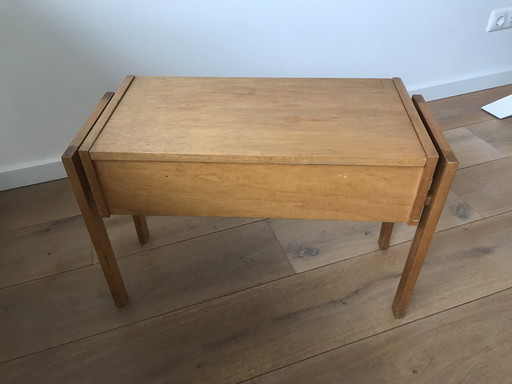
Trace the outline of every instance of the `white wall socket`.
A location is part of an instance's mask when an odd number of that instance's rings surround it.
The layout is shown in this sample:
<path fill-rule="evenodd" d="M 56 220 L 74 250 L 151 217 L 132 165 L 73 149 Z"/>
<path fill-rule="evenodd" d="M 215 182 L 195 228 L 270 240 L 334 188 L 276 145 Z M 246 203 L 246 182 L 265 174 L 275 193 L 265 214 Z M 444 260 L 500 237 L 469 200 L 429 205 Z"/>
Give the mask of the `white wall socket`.
<path fill-rule="evenodd" d="M 512 28 L 512 6 L 507 8 L 502 8 L 493 10 L 489 18 L 486 31 L 488 32 L 501 30 L 509 28 Z"/>

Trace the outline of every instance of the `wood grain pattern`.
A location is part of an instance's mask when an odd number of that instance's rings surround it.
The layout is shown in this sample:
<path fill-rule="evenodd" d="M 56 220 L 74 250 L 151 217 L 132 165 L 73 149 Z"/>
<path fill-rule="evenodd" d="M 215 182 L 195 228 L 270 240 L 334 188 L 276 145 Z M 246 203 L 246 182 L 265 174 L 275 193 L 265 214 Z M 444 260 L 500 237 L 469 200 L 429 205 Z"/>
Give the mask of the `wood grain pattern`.
<path fill-rule="evenodd" d="M 394 223 L 387 222 L 383 222 L 381 226 L 381 229 L 379 235 L 378 243 L 379 247 L 381 250 L 385 250 L 389 248 L 390 240 L 393 231 Z"/>
<path fill-rule="evenodd" d="M 258 236 L 244 248 L 245 236 L 234 234 L 233 245 L 222 236 L 204 236 L 198 248 L 185 242 L 125 258 L 120 263 L 123 271 L 129 271 L 128 287 L 133 287 L 137 306 L 126 306 L 120 311 L 113 307 L 97 265 L 0 290 L 0 349 L 2 356 L 20 354 L 20 358 L 0 365 L 0 383 L 125 382 L 127 378 L 143 383 L 229 383 L 289 364 L 300 363 L 255 381 L 259 384 L 284 383 L 396 383 L 409 382 L 430 384 L 472 382 L 507 383 L 510 377 L 510 295 L 495 294 L 510 285 L 512 211 L 436 234 L 409 308 L 409 318 L 397 322 L 391 318 L 388 308 L 409 244 L 404 244 L 358 258 L 357 244 L 376 246 L 378 223 L 346 222 L 278 219 L 270 221 L 295 236 L 294 244 L 307 243 L 321 251 L 315 255 L 314 249 L 300 254 L 318 267 L 326 255 L 333 259 L 350 255 L 351 259 L 325 268 L 317 268 L 317 282 L 307 273 L 298 275 L 293 295 L 283 295 L 292 285 L 288 283 L 248 294 L 254 289 L 225 297 L 222 306 L 202 302 L 229 292 L 222 286 L 244 288 L 244 279 L 255 283 L 266 280 L 236 275 L 255 266 L 261 259 L 250 256 L 268 240 Z M 63 236 L 74 237 L 74 225 L 66 219 L 79 213 L 67 179 L 0 193 L 0 215 L 7 240 L 4 244 L 14 250 L 9 255 L 37 253 L 45 247 L 44 238 L 59 237 L 57 227 L 64 229 Z M 177 237 L 181 241 L 194 234 L 222 229 L 221 223 L 229 227 L 229 219 L 201 218 L 155 218 L 149 248 L 155 240 Z M 499 160 L 494 166 L 485 169 L 490 185 L 473 192 L 477 206 L 491 203 L 497 213 L 500 201 L 508 207 L 510 165 Z M 469 205 L 451 192 L 437 230 L 480 218 Z M 507 131 L 492 119 L 468 129 L 492 125 L 485 140 L 494 140 L 493 146 L 505 154 L 499 143 L 507 144 Z M 115 245 L 122 248 L 128 236 L 133 246 L 129 253 L 140 250 L 129 216 L 118 222 L 120 237 Z M 415 228 L 396 224 L 391 244 L 404 241 L 402 230 Z M 467 189 L 476 185 L 469 171 L 478 167 L 463 169 Z M 263 257 L 270 263 L 287 263 L 269 250 Z M 48 258 L 56 272 L 68 260 Z M 186 310 L 164 314 L 170 309 L 199 303 Z M 486 193 L 486 188 L 503 191 L 501 198 Z M 264 262 L 258 267 L 266 277 L 268 265 Z M 174 269 L 183 265 L 187 274 L 177 274 Z M 31 259 L 22 257 L 20 261 L 30 268 Z M 316 351 L 331 347 L 330 351 L 319 356 Z M 343 248 L 344 238 L 355 247 Z M 235 270 L 222 270 L 231 263 L 236 265 Z M 126 326 L 133 318 L 146 320 Z M 340 224 L 353 229 L 340 229 L 330 224 Z M 198 269 L 205 272 L 196 277 L 192 272 Z M 289 237 L 279 237 L 284 246 Z M 335 304 L 340 297 L 346 304 Z M 139 313 L 136 308 L 149 304 Z M 99 330 L 100 334 L 82 338 Z M 44 268 L 42 258 L 36 265 Z M 359 243 L 351 237 L 361 236 Z"/>
<path fill-rule="evenodd" d="M 394 316 L 401 319 L 404 315 L 426 256 L 445 203 L 458 167 L 458 162 L 442 132 L 422 96 L 414 95 L 413 101 L 438 152 L 439 156 L 430 191 L 430 202 L 423 210 L 409 253 L 392 306 Z"/>
<path fill-rule="evenodd" d="M 508 156 L 512 156 L 512 118 L 502 119 L 503 120 L 495 119 L 491 120 L 469 126 L 467 129 L 481 138 L 498 150 L 500 152 Z"/>
<path fill-rule="evenodd" d="M 145 216 L 135 215 L 132 216 L 138 239 L 140 244 L 145 244 L 148 242 L 149 238 L 149 231 L 147 221 Z"/>
<path fill-rule="evenodd" d="M 380 223 L 374 222 L 363 222 L 316 220 L 270 219 L 269 222 L 296 272 L 302 272 L 356 256 L 378 250 L 377 243 Z"/>
<path fill-rule="evenodd" d="M 424 166 L 426 159 L 425 153 L 416 135 L 392 80 L 388 79 L 216 78 L 136 77 L 90 151 L 92 160 L 140 160 L 163 161 L 308 164 L 338 164 Z"/>
<path fill-rule="evenodd" d="M 97 202 L 90 194 L 91 190 L 91 186 L 88 181 L 84 166 L 79 155 L 79 144 L 82 139 L 86 140 L 88 136 L 83 134 L 90 131 L 95 123 L 99 119 L 111 100 L 107 97 L 103 97 L 97 105 L 71 144 L 64 153 L 62 157 L 62 161 L 67 174 L 92 242 L 101 265 L 104 276 L 111 293 L 116 306 L 121 307 L 125 304 L 127 296 L 125 287 L 102 219 L 100 213 Z"/>
<path fill-rule="evenodd" d="M 495 117 L 482 110 L 482 106 L 509 95 L 512 93 L 512 84 L 498 87 L 442 99 L 429 102 L 429 106 L 434 114 L 436 119 L 444 130 L 465 126 L 495 119 Z"/>
<path fill-rule="evenodd" d="M 92 266 L 0 290 L 0 301 L 3 311 L 0 320 L 0 362 L 66 343 L 181 308 L 287 276 L 294 273 L 280 246 L 266 222 L 259 222 L 127 257 L 118 260 L 131 296 L 127 304 L 121 311 L 113 306 L 98 265 Z"/>
<path fill-rule="evenodd" d="M 436 232 L 442 231 L 482 219 L 482 216 L 480 215 L 468 204 L 451 191 L 448 195 L 444 208 L 436 228 Z M 396 223 L 394 227 L 392 236 L 390 240 L 390 245 L 395 245 L 412 239 L 417 227 L 409 226 L 403 223 Z"/>
<path fill-rule="evenodd" d="M 162 216 L 147 216 L 148 224 L 151 228 L 152 235 L 145 244 L 140 244 L 137 240 L 134 235 L 133 223 L 130 217 L 125 215 L 114 215 L 109 218 L 104 220 L 116 257 L 120 257 L 148 250 L 217 232 L 258 221 L 263 219 L 243 218 L 196 217 Z M 97 262 L 96 256 L 92 262 Z"/>
<path fill-rule="evenodd" d="M 83 128 L 77 135 L 71 145 L 73 152 L 77 149 L 80 151 L 85 152 L 89 151 L 92 146 L 97 139 L 120 102 L 136 76 L 131 75 L 127 75 L 115 93 L 107 92 L 99 104 L 103 106 L 99 115 L 93 112 L 85 123 Z M 73 153 L 65 153 L 65 155 L 70 155 Z M 86 131 L 85 135 L 81 134 Z M 108 103 L 104 103 L 105 99 Z"/>
<path fill-rule="evenodd" d="M 407 113 L 426 155 L 426 161 L 423 176 L 417 191 L 416 198 L 412 208 L 411 219 L 407 224 L 417 225 L 419 221 L 420 215 L 424 208 L 426 199 L 428 194 L 439 157 L 438 153 L 414 105 L 411 100 L 407 91 L 403 83 L 400 78 L 394 78 L 393 81 L 403 103 Z M 382 228 L 386 230 L 382 234 L 389 235 L 387 239 L 389 241 L 392 227 L 391 224 L 384 224 Z M 379 243 L 385 246 L 384 238 L 381 236 Z"/>
<path fill-rule="evenodd" d="M 4 191 L 0 191 L 0 232 L 31 226 L 78 215 L 80 211 L 77 204 L 70 185 L 67 179 L 61 179 L 61 180 L 14 189 Z"/>
<path fill-rule="evenodd" d="M 498 159 L 505 157 L 505 155 L 466 128 L 463 127 L 449 130 L 444 133 L 459 161 L 459 168 L 465 168 L 474 165 Z"/>
<path fill-rule="evenodd" d="M 267 164 L 234 164 L 96 161 L 96 170 L 111 214 L 248 217 L 272 217 L 325 219 L 408 222 L 418 187 L 424 168 L 408 167 L 376 167 Z"/>
<path fill-rule="evenodd" d="M 504 362 L 512 360 L 510 317 L 512 319 L 512 289 L 507 290 L 451 310 L 406 325 L 321 355 L 254 379 L 254 384 L 322 384 L 343 383 L 358 384 L 389 383 L 410 383 L 425 384 L 448 383 L 509 383 L 512 376 L 512 367 Z"/>
<path fill-rule="evenodd" d="M 379 223 L 339 221 L 309 220 L 269 219 L 270 224 L 278 239 L 283 246 L 285 252 L 296 272 L 301 272 L 374 251 L 378 250 Z M 481 219 L 482 217 L 453 193 L 449 193 L 442 215 L 435 231 L 440 231 L 459 226 Z M 409 226 L 404 223 L 396 223 L 390 241 L 393 246 L 413 239 L 416 226 Z"/>
<path fill-rule="evenodd" d="M 79 215 L 64 219 L 1 233 L 0 234 L 0 288 L 70 270 L 92 264 L 92 247 L 83 220 Z"/>
<path fill-rule="evenodd" d="M 98 103 L 95 107 L 93 111 L 88 117 L 80 129 L 76 134 L 72 140 L 70 144 L 66 150 L 63 156 L 66 157 L 72 157 L 82 144 L 87 138 L 92 128 L 95 124 L 101 114 L 114 96 L 114 92 L 106 92 Z"/>
<path fill-rule="evenodd" d="M 388 308 L 409 244 L 401 245 L 349 260 L 282 279 L 195 306 L 104 333 L 0 365 L 0 376 L 7 382 L 26 383 L 43 377 L 49 382 L 65 382 L 77 377 L 89 382 L 100 375 L 105 381 L 114 382 L 129 376 L 135 381 L 203 383 L 207 382 L 234 383 L 319 354 L 403 324 L 491 294 L 511 286 L 509 276 L 512 265 L 509 250 L 512 245 L 509 229 L 512 224 L 512 214 L 509 213 L 438 234 L 432 243 L 431 256 L 427 259 L 406 319 L 396 322 Z"/>
<path fill-rule="evenodd" d="M 512 210 L 512 158 L 508 157 L 503 159 L 497 160 L 460 170 L 454 182 L 453 189 L 455 193 L 468 203 L 483 217 L 487 217 L 507 211 Z"/>
<path fill-rule="evenodd" d="M 134 75 L 127 75 L 122 83 L 114 94 L 110 92 L 105 95 L 111 95 L 105 104 L 105 97 L 101 100 L 96 109 L 85 123 L 81 131 L 85 129 L 88 133 L 84 136 L 80 131 L 74 141 L 81 141 L 79 147 L 75 146 L 73 142 L 63 158 L 70 157 L 72 153 L 77 152 L 81 161 L 81 166 L 86 174 L 89 187 L 93 194 L 95 204 L 103 217 L 108 217 L 110 214 L 103 197 L 101 188 L 98 184 L 98 180 L 95 173 L 95 169 L 91 159 L 90 152 L 91 147 L 97 139 L 111 115 L 115 110 L 125 94 L 128 88 L 134 79 Z M 96 113 L 99 106 L 102 106 L 101 111 Z M 95 119 L 91 120 L 92 116 Z"/>

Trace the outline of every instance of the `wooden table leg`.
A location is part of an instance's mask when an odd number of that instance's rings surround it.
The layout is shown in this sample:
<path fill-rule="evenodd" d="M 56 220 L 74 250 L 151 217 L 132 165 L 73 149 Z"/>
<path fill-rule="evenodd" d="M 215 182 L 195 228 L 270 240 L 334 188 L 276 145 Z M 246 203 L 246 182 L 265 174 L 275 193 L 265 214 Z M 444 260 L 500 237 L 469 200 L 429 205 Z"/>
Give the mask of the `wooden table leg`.
<path fill-rule="evenodd" d="M 422 97 L 415 95 L 413 100 L 438 151 L 440 156 L 434 175 L 430 190 L 430 199 L 427 198 L 428 205 L 426 205 L 422 213 L 397 290 L 392 306 L 393 312 L 395 318 L 400 318 L 404 317 L 408 304 L 425 258 L 451 186 L 458 166 L 458 162 L 445 138 Z"/>
<path fill-rule="evenodd" d="M 147 242 L 149 238 L 149 232 L 146 217 L 141 215 L 133 215 L 133 219 L 137 234 L 140 243 L 143 244 L 147 243 Z"/>
<path fill-rule="evenodd" d="M 67 173 L 93 244 L 95 249 L 109 288 L 116 306 L 121 307 L 125 304 L 127 297 L 126 291 L 103 220 L 96 203 L 91 196 L 91 191 L 78 151 L 78 149 L 90 129 L 112 97 L 112 93 L 107 93 L 100 102 L 66 151 L 62 156 L 62 160 Z"/>
<path fill-rule="evenodd" d="M 382 224 L 378 241 L 379 247 L 381 250 L 385 250 L 389 248 L 390 239 L 393 231 L 394 223 L 392 222 L 383 222 Z"/>

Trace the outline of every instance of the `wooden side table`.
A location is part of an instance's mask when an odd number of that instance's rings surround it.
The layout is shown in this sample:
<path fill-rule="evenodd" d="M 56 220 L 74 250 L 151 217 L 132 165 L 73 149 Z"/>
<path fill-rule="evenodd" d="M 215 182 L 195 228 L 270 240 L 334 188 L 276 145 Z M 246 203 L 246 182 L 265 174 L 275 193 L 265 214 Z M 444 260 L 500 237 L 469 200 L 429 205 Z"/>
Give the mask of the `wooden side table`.
<path fill-rule="evenodd" d="M 395 318 L 403 317 L 458 165 L 457 161 L 422 97 L 415 95 L 411 101 L 400 79 L 208 78 L 144 77 L 128 76 L 117 91 L 104 96 L 62 157 L 67 172 L 116 306 L 124 306 L 127 294 L 102 218 L 115 214 L 132 214 L 140 243 L 147 241 L 148 233 L 145 215 L 263 217 L 370 221 L 383 222 L 379 240 L 380 249 L 388 248 L 394 221 L 418 226 L 392 307 Z"/>

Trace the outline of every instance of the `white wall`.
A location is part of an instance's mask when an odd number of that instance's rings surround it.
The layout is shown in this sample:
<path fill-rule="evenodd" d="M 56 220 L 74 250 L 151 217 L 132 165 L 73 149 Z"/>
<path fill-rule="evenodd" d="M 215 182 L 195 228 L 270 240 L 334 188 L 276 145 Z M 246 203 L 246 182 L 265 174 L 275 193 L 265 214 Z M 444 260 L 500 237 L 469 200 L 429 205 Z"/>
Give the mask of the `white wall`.
<path fill-rule="evenodd" d="M 512 82 L 512 29 L 490 33 L 484 31 L 491 9 L 512 5 L 512 0 L 433 0 L 420 2 L 407 0 L 384 1 L 380 0 L 188 0 L 184 1 L 76 0 L 0 0 L 0 190 L 64 176 L 59 160 L 61 154 L 104 91 L 115 90 L 125 74 L 149 75 L 230 76 L 384 77 L 401 76 L 409 90 L 420 90 L 431 99 Z"/>

